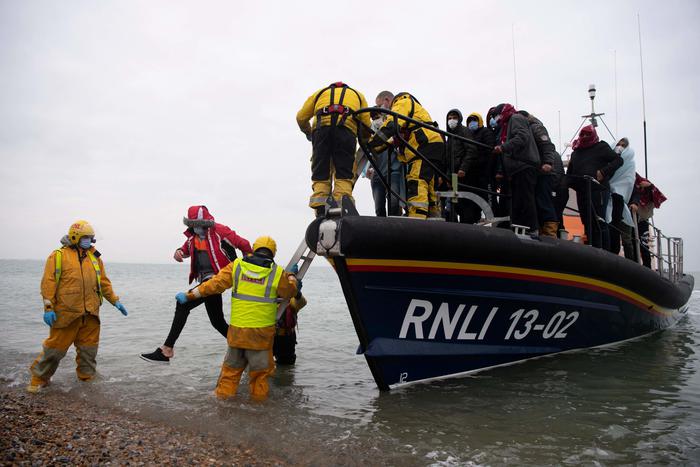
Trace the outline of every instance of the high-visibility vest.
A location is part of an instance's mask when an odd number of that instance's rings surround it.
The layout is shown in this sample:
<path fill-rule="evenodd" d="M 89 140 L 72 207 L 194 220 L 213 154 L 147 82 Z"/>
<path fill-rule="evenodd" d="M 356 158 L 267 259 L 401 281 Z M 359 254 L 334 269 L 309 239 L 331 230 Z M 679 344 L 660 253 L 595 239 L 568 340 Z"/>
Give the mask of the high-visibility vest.
<path fill-rule="evenodd" d="M 232 276 L 233 282 L 232 291 L 230 324 L 237 327 L 246 328 L 261 328 L 275 325 L 277 308 L 277 287 L 283 274 L 283 269 L 274 263 L 268 268 L 256 265 L 245 261 L 241 258 L 237 258 L 234 262 L 232 269 Z"/>
<path fill-rule="evenodd" d="M 91 250 L 87 250 L 87 255 L 94 269 L 96 274 L 97 288 L 97 293 L 100 300 L 101 305 L 103 301 L 103 297 L 101 289 L 101 270 L 97 258 Z M 56 287 L 58 290 L 58 287 L 62 271 L 62 248 L 55 250 L 55 269 L 54 275 L 55 277 Z"/>

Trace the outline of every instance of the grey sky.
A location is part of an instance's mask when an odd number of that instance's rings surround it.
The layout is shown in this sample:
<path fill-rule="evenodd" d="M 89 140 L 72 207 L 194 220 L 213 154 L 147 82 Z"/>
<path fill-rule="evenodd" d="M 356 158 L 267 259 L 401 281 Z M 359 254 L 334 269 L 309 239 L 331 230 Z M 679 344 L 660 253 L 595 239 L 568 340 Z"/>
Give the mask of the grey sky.
<path fill-rule="evenodd" d="M 669 198 L 655 218 L 659 227 L 686 240 L 686 270 L 700 270 L 700 223 L 694 218 L 700 171 L 696 159 L 699 83 L 700 5 L 696 2 L 407 2 L 187 2 L 159 1 L 44 2 L 0 0 L 0 185 L 6 240 L 0 246 L 0 258 L 46 258 L 72 221 L 82 217 L 93 223 L 101 236 L 98 246 L 108 261 L 167 262 L 184 237 L 181 218 L 190 204 L 206 204 L 218 220 L 252 241 L 264 233 L 277 238 L 283 263 L 301 239 L 313 213 L 308 207 L 310 145 L 295 125 L 295 113 L 312 91 L 341 79 L 363 92 L 371 103 L 381 89 L 412 92 L 442 126 L 449 108 L 482 112 L 501 101 L 515 104 L 511 32 L 514 23 L 517 61 L 518 106 L 540 117 L 558 142 L 558 110 L 561 114 L 561 138 L 567 142 L 590 107 L 586 92 L 589 82 L 598 85 L 597 107 L 612 130 L 629 137 L 637 155 L 638 172 L 643 173 L 643 152 L 637 14 L 642 14 L 650 177 Z M 368 180 L 359 179 L 355 190 L 359 212 L 373 214 Z M 613 49 L 617 53 L 618 113 L 615 119 Z"/>

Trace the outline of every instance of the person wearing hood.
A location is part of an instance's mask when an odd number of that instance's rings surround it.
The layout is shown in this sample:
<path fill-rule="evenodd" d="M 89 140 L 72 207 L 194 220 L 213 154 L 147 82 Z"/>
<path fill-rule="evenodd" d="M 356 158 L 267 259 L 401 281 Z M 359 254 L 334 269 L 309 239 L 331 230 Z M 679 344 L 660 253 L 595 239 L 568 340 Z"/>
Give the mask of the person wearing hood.
<path fill-rule="evenodd" d="M 505 178 L 503 168 L 503 157 L 502 154 L 495 157 L 490 157 L 488 162 L 487 169 L 488 186 L 490 191 L 506 195 L 509 190 L 507 179 Z M 488 109 L 486 116 L 486 128 L 489 133 L 490 145 L 493 146 L 497 145 L 501 130 L 496 119 L 495 109 L 499 106 L 495 106 Z M 506 217 L 510 216 L 510 210 L 509 201 L 503 196 L 489 195 L 489 201 L 495 217 Z"/>
<path fill-rule="evenodd" d="M 182 222 L 188 227 L 184 234 L 186 239 L 183 245 L 175 251 L 173 256 L 176 262 L 182 262 L 186 258 L 190 258 L 190 266 L 189 283 L 196 281 L 202 284 L 211 278 L 237 257 L 236 248 L 246 255 L 251 254 L 252 250 L 249 242 L 227 226 L 217 223 L 206 207 L 202 205 L 196 205 L 189 208 Z M 163 345 L 157 348 L 153 352 L 141 354 L 141 358 L 152 363 L 168 363 L 174 355 L 174 346 L 182 331 L 192 310 L 204 303 L 211 324 L 224 338 L 228 333 L 228 325 L 224 318 L 221 294 L 215 294 L 210 296 L 191 301 L 185 304 L 177 303 L 170 331 Z"/>
<path fill-rule="evenodd" d="M 610 225 L 610 251 L 617 255 L 620 251 L 620 243 L 622 242 L 625 257 L 634 261 L 636 256 L 633 240 L 634 223 L 628 206 L 634 189 L 636 169 L 634 157 L 634 151 L 629 145 L 629 140 L 621 137 L 614 150 L 623 160 L 622 166 L 616 170 L 609 182 L 611 195 L 611 201 L 606 208 L 606 220 Z"/>
<path fill-rule="evenodd" d="M 490 181 L 490 165 L 494 159 L 491 156 L 491 150 L 481 146 L 477 146 L 471 145 L 473 157 L 463 159 L 463 162 L 458 171 L 458 176 L 462 177 L 463 183 L 486 190 L 492 188 Z M 472 112 L 467 118 L 466 123 L 469 134 L 469 138 L 486 146 L 493 148 L 496 142 L 494 132 L 484 126 L 483 120 L 480 114 L 476 112 Z M 481 211 L 476 204 L 472 203 L 472 217 L 473 223 L 478 222 L 481 217 Z M 479 195 L 488 202 L 491 196 L 481 191 L 474 190 L 475 194 Z"/>
<path fill-rule="evenodd" d="M 446 145 L 447 151 L 447 157 L 448 173 L 457 173 L 459 182 L 462 183 L 467 183 L 464 179 L 466 166 L 470 165 L 468 161 L 474 159 L 475 153 L 473 146 L 462 140 L 457 138 L 448 137 Z M 463 116 L 460 110 L 455 108 L 449 111 L 446 117 L 447 131 L 448 133 L 471 139 L 472 135 L 463 124 Z M 455 216 L 460 223 L 475 223 L 472 206 L 476 206 L 470 200 L 460 199 L 456 206 L 452 206 L 452 200 L 448 199 L 446 201 L 447 206 L 453 207 Z"/>
<path fill-rule="evenodd" d="M 579 214 L 588 238 L 588 244 L 598 248 L 609 249 L 609 232 L 605 217 L 605 212 L 609 196 L 609 181 L 617 169 L 622 166 L 624 160 L 605 142 L 600 140 L 593 125 L 587 125 L 580 130 L 578 138 L 572 144 L 573 151 L 567 169 L 567 183 L 576 191 Z M 590 200 L 588 195 L 590 185 Z"/>
<path fill-rule="evenodd" d="M 253 254 L 244 258 L 238 258 L 223 268 L 212 278 L 186 293 L 181 292 L 176 295 L 177 303 L 184 304 L 213 295 L 219 295 L 227 289 L 231 288 L 231 313 L 227 336 L 228 348 L 214 394 L 222 400 L 235 395 L 244 369 L 248 367 L 249 375 L 250 395 L 253 400 L 261 401 L 267 398 L 269 391 L 267 379 L 274 371 L 275 367 L 272 355 L 278 304 L 278 299 L 290 299 L 298 293 L 297 277 L 291 272 L 287 272 L 273 261 L 277 249 L 275 241 L 270 236 L 262 236 L 255 240 L 253 247 Z"/>
<path fill-rule="evenodd" d="M 661 204 L 667 200 L 665 196 L 652 182 L 638 174 L 635 174 L 635 184 L 629 204 L 629 210 L 637 215 L 639 240 L 640 244 L 640 251 L 642 263 L 645 267 L 651 268 L 651 255 L 649 243 L 650 241 L 649 229 L 650 225 L 649 221 L 653 215 L 654 208 L 660 208 Z"/>
<path fill-rule="evenodd" d="M 35 393 L 48 384 L 70 346 L 74 345 L 76 352 L 76 376 L 82 381 L 88 381 L 94 378 L 96 371 L 96 360 L 100 331 L 99 311 L 104 298 L 126 317 L 127 310 L 114 292 L 99 252 L 94 248 L 95 234 L 93 227 L 86 221 L 78 220 L 70 226 L 68 233 L 61 241 L 63 246 L 52 253 L 47 259 L 41 283 L 41 293 L 44 305 L 44 322 L 50 327 L 49 336 L 43 343 L 43 351 L 30 366 L 31 381 L 27 388 L 28 392 Z"/>
<path fill-rule="evenodd" d="M 494 111 L 494 120 L 501 129 L 497 145 L 492 152 L 496 155 L 503 154 L 503 166 L 505 174 L 510 181 L 511 203 L 511 224 L 528 227 L 531 236 L 537 237 L 539 233 L 539 225 L 535 197 L 535 189 L 537 177 L 537 171 L 541 165 L 538 150 L 527 118 L 517 112 L 511 104 L 500 104 Z"/>
<path fill-rule="evenodd" d="M 406 191 L 408 206 L 408 216 L 417 218 L 440 217 L 440 207 L 435 191 L 436 176 L 433 165 L 442 170 L 444 166 L 445 145 L 442 136 L 438 133 L 422 126 L 416 125 L 404 119 L 389 116 L 380 129 L 369 141 L 368 145 L 379 152 L 391 144 L 396 144 L 399 148 L 399 160 L 407 165 L 406 186 Z M 391 104 L 391 110 L 396 113 L 432 126 L 438 127 L 427 111 L 414 96 L 406 92 L 402 92 L 393 97 Z M 395 132 L 399 132 L 410 148 L 404 146 L 402 142 L 394 140 Z M 415 154 L 414 150 L 420 152 L 431 164 Z"/>
<path fill-rule="evenodd" d="M 538 220 L 540 224 L 540 231 L 543 235 L 557 238 L 560 222 L 563 226 L 563 211 L 568 200 L 568 187 L 562 187 L 562 182 L 564 171 L 562 160 L 550 138 L 547 130 L 541 121 L 527 111 L 521 110 L 517 112 L 525 116 L 529 123 L 542 165 L 538 170 L 535 192 Z M 566 198 L 565 201 L 557 198 Z"/>

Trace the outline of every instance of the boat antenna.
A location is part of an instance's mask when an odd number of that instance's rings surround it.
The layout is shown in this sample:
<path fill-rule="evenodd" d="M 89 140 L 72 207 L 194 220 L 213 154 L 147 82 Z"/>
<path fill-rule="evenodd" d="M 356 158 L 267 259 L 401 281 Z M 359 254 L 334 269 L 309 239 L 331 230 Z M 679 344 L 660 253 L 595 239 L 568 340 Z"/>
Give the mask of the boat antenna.
<path fill-rule="evenodd" d="M 512 23 L 512 41 L 513 63 L 513 70 L 514 82 L 515 100 L 515 104 L 516 110 L 518 107 L 518 97 L 517 82 L 516 59 L 515 51 L 514 28 L 514 23 Z"/>
<path fill-rule="evenodd" d="M 640 52 L 640 61 L 641 83 L 642 99 L 643 121 L 644 152 L 645 170 L 645 178 L 648 178 L 647 146 L 647 133 L 645 101 L 645 97 L 644 76 L 642 47 L 641 28 L 640 16 L 638 12 L 637 16 L 638 22 L 639 52 Z"/>

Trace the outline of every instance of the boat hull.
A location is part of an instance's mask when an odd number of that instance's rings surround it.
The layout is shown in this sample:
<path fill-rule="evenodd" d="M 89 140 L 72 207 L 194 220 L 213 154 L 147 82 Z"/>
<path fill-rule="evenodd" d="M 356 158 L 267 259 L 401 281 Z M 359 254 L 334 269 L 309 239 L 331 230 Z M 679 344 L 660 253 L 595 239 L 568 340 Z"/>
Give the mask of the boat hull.
<path fill-rule="evenodd" d="M 672 283 L 638 265 L 619 257 L 587 247 L 554 240 L 536 241 L 521 238 L 506 230 L 399 219 L 348 217 L 339 221 L 340 254 L 332 257 L 360 342 L 359 352 L 363 353 L 379 388 L 388 389 L 395 385 L 461 374 L 559 352 L 599 346 L 630 339 L 669 327 L 684 315 L 692 286 L 692 277 L 688 276 L 678 283 Z M 307 233 L 307 241 L 311 247 L 315 239 L 313 224 Z M 383 235 L 387 231 L 402 230 L 403 236 Z M 427 245 L 432 245 L 431 254 L 424 254 Z M 570 262 L 573 254 L 580 263 Z"/>

